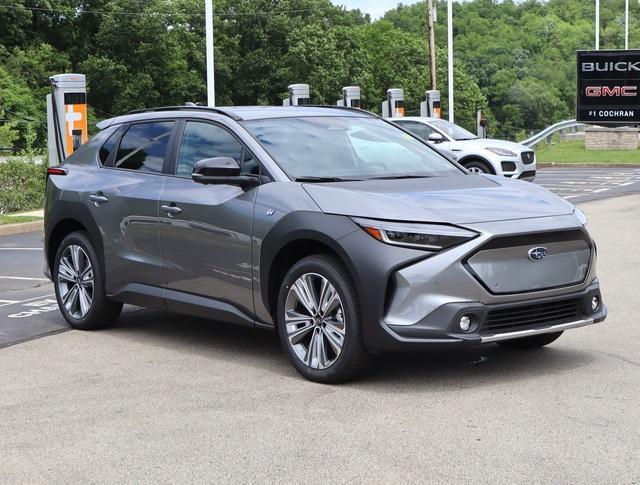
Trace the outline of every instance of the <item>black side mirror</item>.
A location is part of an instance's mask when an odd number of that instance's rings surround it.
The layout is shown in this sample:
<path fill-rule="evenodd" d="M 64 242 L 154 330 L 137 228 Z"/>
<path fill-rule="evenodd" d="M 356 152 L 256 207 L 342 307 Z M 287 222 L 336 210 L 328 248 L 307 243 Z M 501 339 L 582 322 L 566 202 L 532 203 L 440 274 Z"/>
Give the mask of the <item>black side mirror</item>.
<path fill-rule="evenodd" d="M 428 141 L 435 143 L 440 143 L 444 141 L 446 141 L 445 140 L 442 134 L 435 132 L 434 132 L 428 135 Z"/>
<path fill-rule="evenodd" d="M 241 168 L 237 161 L 229 157 L 213 157 L 215 158 L 204 159 L 197 162 L 194 167 L 192 174 L 192 179 L 196 182 L 204 184 L 237 185 L 242 187 L 255 185 L 259 185 L 260 181 L 258 177 L 250 175 L 240 175 Z"/>

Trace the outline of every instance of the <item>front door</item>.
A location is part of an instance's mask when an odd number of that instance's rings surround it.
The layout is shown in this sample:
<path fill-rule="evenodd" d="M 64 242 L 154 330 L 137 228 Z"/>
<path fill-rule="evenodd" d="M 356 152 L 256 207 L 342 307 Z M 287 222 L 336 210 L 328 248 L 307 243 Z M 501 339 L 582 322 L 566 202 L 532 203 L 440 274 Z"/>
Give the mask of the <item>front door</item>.
<path fill-rule="evenodd" d="M 248 317 L 254 314 L 252 291 L 252 221 L 257 188 L 244 189 L 230 185 L 205 185 L 192 181 L 191 174 L 196 162 L 203 159 L 223 156 L 233 158 L 241 164 L 244 173 L 257 173 L 258 165 L 246 148 L 225 127 L 205 121 L 186 121 L 181 128 L 181 134 L 176 156 L 174 175 L 167 177 L 160 199 L 160 234 L 164 274 L 167 290 L 167 306 L 169 310 L 180 311 L 184 309 L 183 302 L 191 297 L 202 304 L 202 298 L 214 300 L 222 305 L 238 306 Z"/>

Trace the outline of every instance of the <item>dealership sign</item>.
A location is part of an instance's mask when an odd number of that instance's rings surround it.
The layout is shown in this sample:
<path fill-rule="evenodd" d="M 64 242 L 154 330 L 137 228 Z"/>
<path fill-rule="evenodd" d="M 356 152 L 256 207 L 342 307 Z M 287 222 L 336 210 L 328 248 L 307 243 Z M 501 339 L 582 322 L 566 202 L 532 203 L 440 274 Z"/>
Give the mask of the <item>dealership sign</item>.
<path fill-rule="evenodd" d="M 596 51 L 577 51 L 577 120 L 581 122 L 598 124 L 617 123 L 625 124 L 640 123 L 640 50 L 600 50 Z"/>

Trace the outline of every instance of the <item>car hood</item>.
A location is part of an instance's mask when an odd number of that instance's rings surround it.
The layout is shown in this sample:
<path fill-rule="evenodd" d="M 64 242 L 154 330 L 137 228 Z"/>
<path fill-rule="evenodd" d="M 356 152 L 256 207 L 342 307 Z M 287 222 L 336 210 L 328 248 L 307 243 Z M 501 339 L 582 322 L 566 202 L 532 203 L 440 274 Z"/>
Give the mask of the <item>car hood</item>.
<path fill-rule="evenodd" d="M 451 141 L 451 149 L 459 149 L 466 150 L 476 148 L 482 148 L 493 147 L 506 149 L 518 153 L 525 151 L 531 151 L 531 149 L 523 145 L 509 141 L 485 138 L 477 138 L 479 139 Z"/>
<path fill-rule="evenodd" d="M 534 184 L 490 175 L 455 175 L 453 176 L 412 179 L 378 180 L 314 184 L 306 183 L 302 186 L 323 212 L 342 215 L 400 221 L 453 223 L 459 224 L 566 215 L 574 211 L 573 205 L 541 187 Z"/>

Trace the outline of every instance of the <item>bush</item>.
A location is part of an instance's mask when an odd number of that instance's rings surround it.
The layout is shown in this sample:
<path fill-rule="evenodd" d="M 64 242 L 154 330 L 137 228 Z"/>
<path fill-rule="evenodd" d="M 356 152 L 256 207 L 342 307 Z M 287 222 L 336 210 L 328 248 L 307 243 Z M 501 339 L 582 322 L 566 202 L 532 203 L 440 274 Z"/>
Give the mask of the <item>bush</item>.
<path fill-rule="evenodd" d="M 46 180 L 47 164 L 34 161 L 10 159 L 5 162 L 0 162 L 0 214 L 12 213 L 17 211 L 38 209 L 43 206 Z"/>

